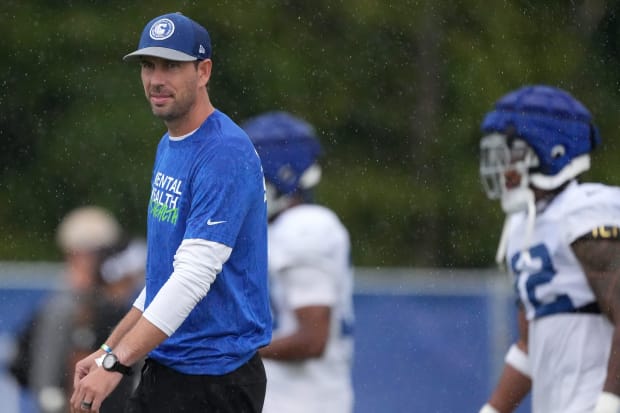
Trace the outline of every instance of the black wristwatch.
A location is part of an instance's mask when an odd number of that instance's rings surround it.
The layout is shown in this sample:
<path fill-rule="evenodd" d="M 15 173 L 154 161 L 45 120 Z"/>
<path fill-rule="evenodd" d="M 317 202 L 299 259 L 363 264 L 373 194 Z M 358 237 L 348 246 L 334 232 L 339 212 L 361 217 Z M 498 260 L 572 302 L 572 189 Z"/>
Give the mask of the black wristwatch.
<path fill-rule="evenodd" d="M 106 371 L 115 372 L 119 372 L 123 374 L 128 376 L 133 374 L 132 367 L 121 364 L 118 360 L 117 356 L 112 353 L 107 353 L 104 357 L 102 361 L 102 366 Z"/>

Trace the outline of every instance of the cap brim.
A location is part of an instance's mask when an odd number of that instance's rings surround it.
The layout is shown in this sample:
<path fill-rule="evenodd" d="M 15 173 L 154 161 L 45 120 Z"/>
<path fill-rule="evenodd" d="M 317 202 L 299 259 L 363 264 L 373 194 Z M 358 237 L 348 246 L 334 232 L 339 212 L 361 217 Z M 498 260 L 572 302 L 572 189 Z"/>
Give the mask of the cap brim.
<path fill-rule="evenodd" d="M 123 57 L 123 61 L 130 61 L 135 60 L 142 56 L 146 56 L 157 57 L 168 60 L 177 61 L 194 61 L 199 60 L 195 57 L 172 49 L 160 47 L 145 47 L 147 48 L 140 49 L 128 54 Z"/>

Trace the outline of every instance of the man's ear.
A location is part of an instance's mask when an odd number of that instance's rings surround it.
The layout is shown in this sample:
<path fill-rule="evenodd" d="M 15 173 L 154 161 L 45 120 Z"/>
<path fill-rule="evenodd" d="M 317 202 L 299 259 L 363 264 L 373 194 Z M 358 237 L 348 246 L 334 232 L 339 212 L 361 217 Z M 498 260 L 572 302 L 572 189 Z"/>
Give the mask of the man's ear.
<path fill-rule="evenodd" d="M 211 59 L 206 59 L 204 60 L 199 62 L 197 68 L 201 82 L 204 82 L 204 86 L 206 86 L 207 85 L 211 75 L 212 66 L 212 62 Z"/>

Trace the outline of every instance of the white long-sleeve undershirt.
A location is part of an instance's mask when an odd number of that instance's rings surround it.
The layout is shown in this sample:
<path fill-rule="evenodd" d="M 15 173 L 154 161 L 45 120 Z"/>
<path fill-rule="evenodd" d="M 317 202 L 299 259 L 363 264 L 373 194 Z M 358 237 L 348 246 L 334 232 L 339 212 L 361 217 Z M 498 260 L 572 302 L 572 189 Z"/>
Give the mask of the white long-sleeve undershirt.
<path fill-rule="evenodd" d="M 228 260 L 232 251 L 230 247 L 219 243 L 202 239 L 186 239 L 180 245 L 175 256 L 173 265 L 174 270 L 170 277 L 155 296 L 149 306 L 145 309 L 146 288 L 145 287 L 134 302 L 133 306 L 142 311 L 144 317 L 169 336 L 179 327 L 199 301 L 205 297 L 216 277 L 221 271 L 224 263 Z"/>

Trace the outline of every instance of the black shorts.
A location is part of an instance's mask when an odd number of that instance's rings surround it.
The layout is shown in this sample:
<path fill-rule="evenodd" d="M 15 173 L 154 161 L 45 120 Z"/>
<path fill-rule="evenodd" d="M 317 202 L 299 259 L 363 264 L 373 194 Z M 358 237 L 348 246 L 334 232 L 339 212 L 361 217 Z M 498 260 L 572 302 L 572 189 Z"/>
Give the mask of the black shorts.
<path fill-rule="evenodd" d="M 182 374 L 150 359 L 146 360 L 142 370 L 140 383 L 128 401 L 125 413 L 172 413 L 189 412 L 212 413 L 260 413 L 263 406 L 266 388 L 266 378 L 264 366 L 258 353 L 245 364 L 233 372 L 219 376 Z"/>

